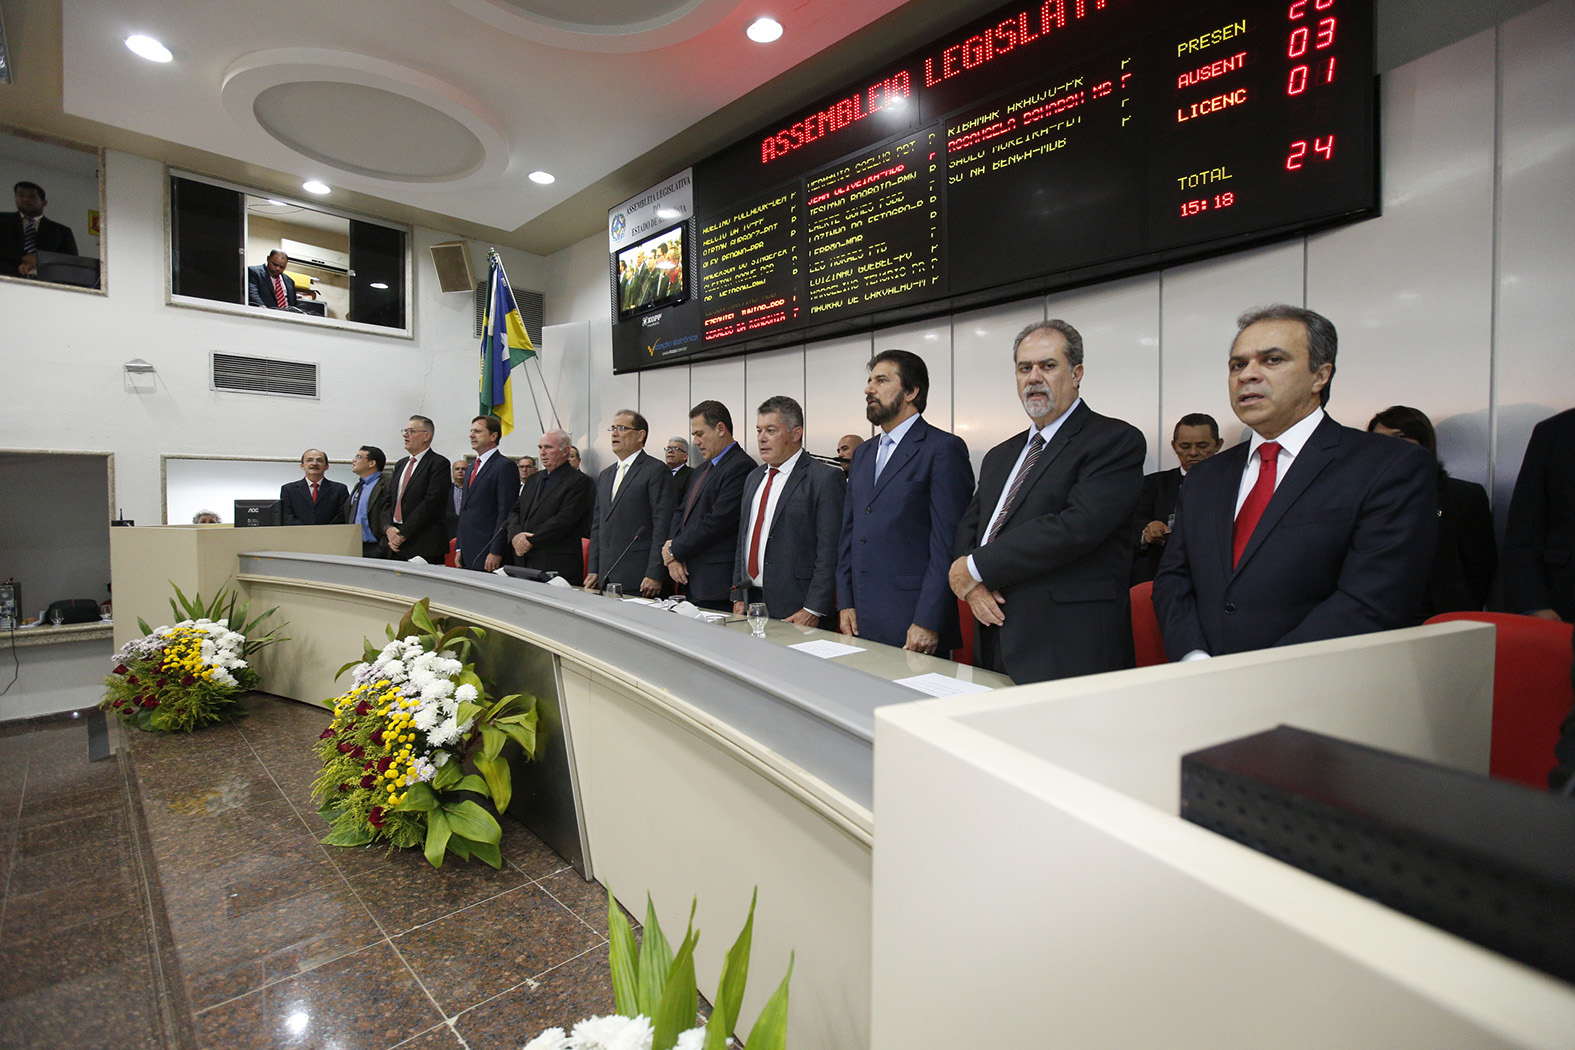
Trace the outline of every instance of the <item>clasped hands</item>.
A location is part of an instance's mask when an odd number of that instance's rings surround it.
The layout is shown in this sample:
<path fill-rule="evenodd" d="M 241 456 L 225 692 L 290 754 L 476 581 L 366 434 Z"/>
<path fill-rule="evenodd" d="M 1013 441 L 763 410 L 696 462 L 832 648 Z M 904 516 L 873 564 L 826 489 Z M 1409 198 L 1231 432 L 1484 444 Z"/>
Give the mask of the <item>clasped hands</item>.
<path fill-rule="evenodd" d="M 673 557 L 671 550 L 671 539 L 664 543 L 662 550 L 663 562 L 675 584 L 687 584 L 688 580 L 687 568 L 684 563 Z"/>
<path fill-rule="evenodd" d="M 949 585 L 956 596 L 967 602 L 976 619 L 987 626 L 1001 626 L 1004 622 L 1004 612 L 1001 607 L 1006 600 L 1000 591 L 987 588 L 984 584 L 974 579 L 968 564 L 968 558 L 964 556 L 955 560 L 949 570 L 948 579 Z"/>

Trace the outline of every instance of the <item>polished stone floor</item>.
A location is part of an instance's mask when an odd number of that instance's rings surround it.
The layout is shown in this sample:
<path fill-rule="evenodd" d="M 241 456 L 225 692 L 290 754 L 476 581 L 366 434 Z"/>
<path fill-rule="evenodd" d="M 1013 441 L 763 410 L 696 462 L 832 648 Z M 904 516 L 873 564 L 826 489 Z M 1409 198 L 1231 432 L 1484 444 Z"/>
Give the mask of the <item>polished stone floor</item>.
<path fill-rule="evenodd" d="M 328 716 L 319 708 L 258 695 L 245 719 L 188 736 L 111 732 L 127 745 L 106 761 L 88 762 L 84 718 L 0 724 L 0 876 L 6 883 L 0 919 L 0 1047 L 190 1047 L 235 1050 L 252 1047 L 433 1048 L 517 1048 L 545 1028 L 613 1009 L 606 950 L 606 896 L 524 828 L 506 821 L 503 870 L 452 860 L 433 870 L 420 854 L 321 846 L 325 826 L 308 797 L 317 762 L 310 749 Z"/>

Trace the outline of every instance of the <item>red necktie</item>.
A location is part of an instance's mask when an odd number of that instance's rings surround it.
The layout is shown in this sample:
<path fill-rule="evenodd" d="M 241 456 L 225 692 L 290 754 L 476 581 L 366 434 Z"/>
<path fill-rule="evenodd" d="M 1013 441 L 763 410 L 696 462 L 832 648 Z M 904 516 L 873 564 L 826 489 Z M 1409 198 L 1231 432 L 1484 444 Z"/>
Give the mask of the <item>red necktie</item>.
<path fill-rule="evenodd" d="M 417 457 L 411 456 L 401 478 L 398 492 L 396 496 L 396 504 L 394 510 L 395 522 L 403 523 L 402 506 L 402 497 L 412 473 Z"/>
<path fill-rule="evenodd" d="M 475 477 L 479 470 L 481 460 L 479 456 L 473 464 L 465 486 L 467 490 L 473 482 Z"/>
<path fill-rule="evenodd" d="M 287 298 L 282 279 L 279 275 L 275 275 L 273 279 L 276 296 L 277 305 L 279 309 L 287 309 Z"/>
<path fill-rule="evenodd" d="M 1259 447 L 1260 467 L 1257 478 L 1235 519 L 1233 535 L 1233 568 L 1238 564 L 1254 530 L 1272 497 L 1275 487 L 1277 467 L 1277 457 L 1282 447 L 1276 442 L 1266 442 Z"/>
<path fill-rule="evenodd" d="M 767 481 L 763 487 L 752 533 L 747 565 L 748 576 L 752 579 L 759 577 L 759 551 L 762 529 L 765 521 L 768 501 L 773 481 L 778 472 L 777 467 L 769 467 Z"/>
<path fill-rule="evenodd" d="M 319 482 L 311 482 L 311 496 L 314 506 L 317 501 L 318 497 L 318 490 Z"/>
<path fill-rule="evenodd" d="M 712 462 L 708 461 L 699 473 L 692 479 L 685 505 L 683 518 L 680 523 L 680 527 L 686 524 L 695 502 L 698 493 L 706 478 L 708 473 L 712 466 Z"/>

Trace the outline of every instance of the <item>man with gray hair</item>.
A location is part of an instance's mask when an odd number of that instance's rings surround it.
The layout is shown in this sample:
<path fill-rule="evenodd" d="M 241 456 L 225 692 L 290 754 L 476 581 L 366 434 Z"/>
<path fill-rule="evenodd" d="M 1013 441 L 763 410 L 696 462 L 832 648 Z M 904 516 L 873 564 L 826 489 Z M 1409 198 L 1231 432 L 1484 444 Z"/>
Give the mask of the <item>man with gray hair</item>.
<path fill-rule="evenodd" d="M 689 465 L 690 447 L 686 437 L 675 436 L 668 439 L 664 452 L 664 460 L 672 480 L 675 497 L 681 499 L 685 494 L 694 469 Z"/>
<path fill-rule="evenodd" d="M 1418 445 L 1341 426 L 1325 413 L 1338 348 L 1335 328 L 1325 317 L 1300 307 L 1278 304 L 1243 313 L 1228 358 L 1228 385 L 1233 411 L 1253 431 L 1251 439 L 1196 465 L 1179 494 L 1174 526 L 1153 587 L 1155 607 L 1170 660 L 1191 659 L 1397 628 L 1416 622 L 1431 571 L 1436 532 L 1436 457 Z"/>
<path fill-rule="evenodd" d="M 510 511 L 506 528 L 516 565 L 555 572 L 577 584 L 585 574 L 581 537 L 589 535 L 595 496 L 594 484 L 588 476 L 568 464 L 571 437 L 563 430 L 553 430 L 543 435 L 538 445 L 541 467 L 521 487 L 515 508 Z"/>
<path fill-rule="evenodd" d="M 1030 422 L 1029 428 L 989 450 L 982 463 L 977 491 L 962 517 L 949 579 L 954 593 L 967 602 L 976 620 L 976 662 L 1021 684 L 1131 667 L 1134 661 L 1128 588 L 1131 558 L 1127 529 L 1141 491 L 1146 441 L 1131 424 L 1093 412 L 1080 396 L 1084 354 L 1081 335 L 1066 321 L 1050 320 L 1028 325 L 1014 340 L 1013 357 L 1018 396 Z"/>

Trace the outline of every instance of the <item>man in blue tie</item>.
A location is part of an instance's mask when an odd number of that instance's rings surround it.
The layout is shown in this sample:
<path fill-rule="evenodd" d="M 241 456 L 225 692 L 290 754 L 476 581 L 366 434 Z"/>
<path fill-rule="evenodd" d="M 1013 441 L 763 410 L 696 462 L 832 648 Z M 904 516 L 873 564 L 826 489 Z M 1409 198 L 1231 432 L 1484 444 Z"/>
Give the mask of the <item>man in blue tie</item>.
<path fill-rule="evenodd" d="M 930 426 L 923 418 L 929 384 L 926 364 L 919 356 L 899 349 L 884 350 L 871 359 L 865 393 L 867 418 L 882 430 L 878 439 L 864 442 L 853 451 L 839 544 L 838 597 L 840 632 L 919 652 L 944 655 L 961 645 L 956 602 L 947 585 L 947 573 L 959 518 L 973 488 L 973 475 L 966 444 L 954 435 Z"/>
<path fill-rule="evenodd" d="M 979 487 L 963 516 L 950 575 L 952 591 L 967 602 L 977 621 L 975 663 L 1010 676 L 1018 684 L 1124 668 L 1134 663 L 1128 585 L 1132 557 L 1127 529 L 1141 491 L 1146 441 L 1131 424 L 1094 413 L 1079 395 L 1084 371 L 1082 337 L 1072 325 L 1058 319 L 1031 324 L 1016 337 L 1012 351 L 1018 395 L 1031 427 L 994 447 L 982 462 Z"/>
<path fill-rule="evenodd" d="M 374 446 L 362 446 L 352 459 L 351 468 L 360 481 L 351 489 L 349 499 L 345 506 L 345 517 L 339 520 L 360 525 L 364 558 L 386 558 L 388 554 L 385 533 L 392 521 L 392 503 L 389 486 L 383 475 L 386 458 L 382 450 Z"/>

